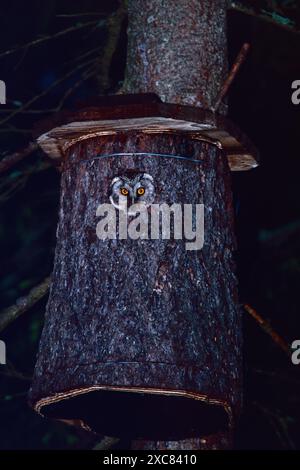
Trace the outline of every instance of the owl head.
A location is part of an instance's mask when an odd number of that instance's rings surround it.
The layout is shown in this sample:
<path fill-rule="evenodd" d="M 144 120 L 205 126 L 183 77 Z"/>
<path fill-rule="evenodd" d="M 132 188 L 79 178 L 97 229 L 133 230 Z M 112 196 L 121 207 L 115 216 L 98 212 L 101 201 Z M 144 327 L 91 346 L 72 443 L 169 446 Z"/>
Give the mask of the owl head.
<path fill-rule="evenodd" d="M 128 210 L 128 214 L 131 215 L 130 208 L 133 204 L 140 204 L 147 207 L 154 201 L 155 193 L 154 181 L 151 175 L 144 173 L 138 173 L 132 176 L 118 176 L 112 179 L 110 190 L 110 201 L 113 206 L 122 211 Z"/>

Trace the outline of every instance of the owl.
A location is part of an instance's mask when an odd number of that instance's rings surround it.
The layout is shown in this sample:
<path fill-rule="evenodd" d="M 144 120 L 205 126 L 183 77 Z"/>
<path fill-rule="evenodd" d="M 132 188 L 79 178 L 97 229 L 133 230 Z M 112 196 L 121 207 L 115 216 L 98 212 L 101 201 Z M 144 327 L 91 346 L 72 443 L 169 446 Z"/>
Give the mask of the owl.
<path fill-rule="evenodd" d="M 155 195 L 155 189 L 153 177 L 146 173 L 138 173 L 132 176 L 118 176 L 113 179 L 110 186 L 110 201 L 113 206 L 119 210 L 123 211 L 128 210 L 128 215 L 134 215 L 136 212 L 130 212 L 130 207 L 134 204 L 140 204 L 147 207 L 154 201 Z"/>

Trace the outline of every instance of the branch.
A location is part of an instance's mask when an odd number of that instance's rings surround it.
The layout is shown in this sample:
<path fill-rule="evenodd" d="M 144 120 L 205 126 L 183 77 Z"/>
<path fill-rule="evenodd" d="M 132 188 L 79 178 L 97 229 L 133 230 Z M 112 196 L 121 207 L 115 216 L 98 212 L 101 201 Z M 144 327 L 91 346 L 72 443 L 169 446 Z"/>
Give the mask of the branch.
<path fill-rule="evenodd" d="M 59 104 L 57 107 L 46 109 L 48 108 L 42 109 L 23 109 L 25 107 L 0 109 L 0 114 L 13 113 L 17 111 L 21 114 L 47 114 L 54 113 L 61 109 Z M 65 65 L 71 65 L 74 69 L 74 64 L 82 60 L 95 53 L 100 51 L 101 47 L 97 46 L 96 48 L 87 51 L 82 54 L 77 56 L 69 61 L 66 62 Z M 79 82 L 81 83 L 84 81 L 87 74 L 88 74 L 90 78 L 89 69 L 85 72 L 83 72 L 83 80 Z M 67 90 L 68 95 L 70 90 Z M 26 132 L 30 132 L 28 129 Z M 96 58 L 95 61 L 96 64 Z"/>
<path fill-rule="evenodd" d="M 46 109 L 31 109 L 19 111 L 21 115 L 22 114 L 45 114 L 52 113 L 56 112 L 56 108 L 49 108 L 51 109 L 44 108 Z M 17 110 L 17 108 L 7 108 L 5 109 L 0 109 L 0 114 L 12 113 L 13 112 Z M 29 133 L 29 130 L 28 131 Z"/>
<path fill-rule="evenodd" d="M 65 14 L 57 14 L 56 17 L 63 18 L 84 17 L 82 16 L 105 16 L 107 15 L 103 12 L 104 13 L 96 12 L 92 12 L 90 13 L 83 13 Z"/>
<path fill-rule="evenodd" d="M 34 152 L 36 149 L 37 151 L 38 146 L 36 142 L 30 142 L 27 146 L 11 154 L 7 155 L 1 160 L 0 161 L 0 174 L 5 172 L 7 171 L 17 163 Z"/>
<path fill-rule="evenodd" d="M 112 60 L 117 47 L 121 32 L 122 25 L 125 17 L 126 17 L 127 11 L 124 0 L 121 0 L 120 4 L 116 12 L 110 15 L 107 22 L 108 34 L 107 36 L 108 38 L 102 54 L 100 66 L 101 70 L 101 74 L 99 76 L 100 85 L 101 89 L 105 91 L 110 88 L 110 73 Z"/>
<path fill-rule="evenodd" d="M 52 35 L 45 36 L 41 38 L 36 39 L 26 44 L 16 46 L 9 50 L 0 53 L 0 58 L 11 54 L 29 47 L 37 45 L 49 40 L 55 39 L 69 33 L 89 26 L 94 25 L 98 22 L 94 20 L 94 21 L 87 22 L 83 24 L 79 24 L 58 32 Z"/>
<path fill-rule="evenodd" d="M 19 191 L 24 188 L 30 176 L 39 172 L 44 171 L 50 168 L 54 167 L 53 162 L 49 159 L 41 161 L 36 164 L 32 165 L 25 169 L 21 172 L 17 172 L 17 174 L 12 174 L 7 178 L 0 178 L 0 205 L 12 197 Z"/>
<path fill-rule="evenodd" d="M 242 47 L 224 83 L 217 97 L 214 105 L 212 108 L 213 112 L 217 111 L 223 99 L 227 93 L 240 68 L 243 63 L 245 60 L 248 52 L 251 46 L 247 43 L 245 43 Z"/>
<path fill-rule="evenodd" d="M 263 318 L 256 310 L 249 305 L 248 304 L 244 304 L 244 309 L 256 320 L 259 325 L 272 339 L 276 345 L 290 357 L 291 352 L 288 343 L 276 333 L 268 321 Z"/>
<path fill-rule="evenodd" d="M 293 33 L 298 34 L 300 33 L 299 29 L 295 28 L 295 22 L 291 19 L 275 12 L 263 10 L 257 11 L 253 8 L 244 5 L 240 2 L 236 1 L 230 1 L 229 9 L 237 11 L 256 18 L 259 20 L 265 21 L 282 28 Z"/>
<path fill-rule="evenodd" d="M 290 376 L 286 374 L 281 374 L 276 371 L 270 371 L 253 368 L 252 370 L 255 374 L 264 376 L 269 378 L 275 381 L 285 382 L 294 386 L 298 386 L 298 388 L 300 384 L 300 380 Z"/>
<path fill-rule="evenodd" d="M 21 134 L 25 135 L 32 134 L 32 130 L 28 129 L 24 129 L 18 128 L 14 126 L 10 125 L 9 124 L 6 128 L 0 129 L 0 133 L 3 134 Z"/>
<path fill-rule="evenodd" d="M 6 395 L 0 396 L 0 400 L 3 401 L 7 401 L 14 400 L 14 399 L 26 396 L 28 393 L 28 391 L 26 391 L 22 392 L 16 393 L 12 395 Z"/>
<path fill-rule="evenodd" d="M 74 74 L 79 70 L 94 62 L 94 59 L 90 59 L 90 60 L 84 63 L 80 64 L 76 67 L 71 70 L 63 76 L 51 84 L 49 87 L 39 94 L 35 96 L 24 104 L 21 108 L 18 108 L 11 113 L 6 117 L 0 121 L 0 125 L 2 125 L 8 121 L 16 115 L 21 113 L 26 109 L 30 107 L 33 103 L 42 97 L 48 94 L 51 90 Z"/>
<path fill-rule="evenodd" d="M 65 61 L 65 65 L 71 65 L 72 63 L 72 67 L 75 63 L 77 63 L 81 61 L 87 57 L 97 52 L 97 60 L 102 47 L 98 45 L 98 46 L 94 48 L 84 52 L 81 54 L 77 55 L 71 59 L 66 62 Z M 96 58 L 95 61 L 96 63 Z"/>
<path fill-rule="evenodd" d="M 1 370 L 0 369 L 0 374 L 9 378 L 10 378 L 23 381 L 29 381 L 29 383 L 32 379 L 32 377 L 26 375 L 16 369 L 12 362 L 8 361 L 7 360 L 7 364 L 3 371 Z"/>
<path fill-rule="evenodd" d="M 295 451 L 296 447 L 291 437 L 289 431 L 289 417 L 283 415 L 279 409 L 274 411 L 266 406 L 256 401 L 253 401 L 252 404 L 254 406 L 268 418 L 270 423 L 273 427 L 284 449 L 291 449 Z"/>
<path fill-rule="evenodd" d="M 115 444 L 119 442 L 120 439 L 113 437 L 104 436 L 104 438 L 92 449 L 95 450 L 106 450 L 112 448 Z"/>
<path fill-rule="evenodd" d="M 31 308 L 41 299 L 48 293 L 51 278 L 47 276 L 44 281 L 32 289 L 26 297 L 22 297 L 17 300 L 15 304 L 3 310 L 0 314 L 0 332 L 4 330 L 7 326 Z"/>
<path fill-rule="evenodd" d="M 64 96 L 56 107 L 52 108 L 36 109 L 27 109 L 27 104 L 21 107 L 17 108 L 12 108 L 0 109 L 0 114 L 5 114 L 9 113 L 20 114 L 46 114 L 55 113 L 61 110 L 62 104 L 68 96 L 69 96 L 86 80 L 90 78 L 98 72 L 92 69 L 96 67 L 92 64 L 92 66 L 82 73 L 82 76 L 71 88 L 67 90 Z M 73 63 L 78 62 L 78 60 L 86 57 L 102 49 L 98 47 L 85 53 L 66 63 L 65 65 Z M 30 130 L 24 129 L 23 132 L 30 133 Z M 80 63 L 79 68 L 82 67 Z M 48 87 L 47 92 L 50 91 Z M 37 98 L 40 98 L 40 94 Z M 6 129 L 5 132 L 9 132 Z"/>
<path fill-rule="evenodd" d="M 76 90 L 78 88 L 86 81 L 98 72 L 95 70 L 95 66 L 94 64 L 89 68 L 83 72 L 81 78 L 71 87 L 67 90 L 61 99 L 58 105 L 55 109 L 55 113 L 61 110 L 65 102 L 69 96 L 73 94 Z"/>

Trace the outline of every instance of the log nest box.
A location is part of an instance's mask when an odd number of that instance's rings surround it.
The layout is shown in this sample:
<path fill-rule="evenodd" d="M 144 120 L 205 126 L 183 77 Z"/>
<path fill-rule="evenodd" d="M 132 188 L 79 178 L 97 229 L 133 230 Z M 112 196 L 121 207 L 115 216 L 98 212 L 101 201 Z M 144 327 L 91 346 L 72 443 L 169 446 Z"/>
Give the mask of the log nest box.
<path fill-rule="evenodd" d="M 229 120 L 209 110 L 188 106 L 164 103 L 154 94 L 139 94 L 135 95 L 116 95 L 103 98 L 96 98 L 93 105 L 74 112 L 62 112 L 53 119 L 42 122 L 36 131 L 38 143 L 47 155 L 54 159 L 64 159 L 69 148 L 78 142 L 95 137 L 126 134 L 139 131 L 142 135 L 157 134 L 184 135 L 188 139 L 206 142 L 222 150 L 227 157 L 229 168 L 233 171 L 244 171 L 252 169 L 258 166 L 258 152 L 248 138 Z"/>
<path fill-rule="evenodd" d="M 71 422 L 105 435 L 118 436 L 123 434 L 152 439 L 176 439 L 207 435 L 232 428 L 241 406 L 241 313 L 239 308 L 233 254 L 235 247 L 230 171 L 243 171 L 257 167 L 257 152 L 246 136 L 225 118 L 203 109 L 163 103 L 154 95 L 120 95 L 96 101 L 92 105 L 73 112 L 63 112 L 39 129 L 37 141 L 47 155 L 58 161 L 62 168 L 61 198 L 54 268 L 50 293 L 30 397 L 31 405 L 42 415 Z M 111 186 L 122 179 L 127 195 L 141 186 L 141 178 L 146 178 L 151 186 L 151 204 L 201 204 L 204 208 L 204 243 L 200 250 L 187 251 L 185 240 L 173 238 L 99 239 L 96 230 L 99 219 L 98 207 L 111 201 Z"/>

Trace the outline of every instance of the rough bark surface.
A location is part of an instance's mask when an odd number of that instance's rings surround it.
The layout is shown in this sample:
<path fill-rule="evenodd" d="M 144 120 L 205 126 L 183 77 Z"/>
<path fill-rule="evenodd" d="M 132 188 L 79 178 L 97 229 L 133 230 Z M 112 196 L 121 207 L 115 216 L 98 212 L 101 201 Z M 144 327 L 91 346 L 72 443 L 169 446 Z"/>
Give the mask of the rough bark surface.
<path fill-rule="evenodd" d="M 190 142 L 185 136 L 132 134 L 95 138 L 75 145 L 70 151 L 62 177 L 60 218 L 58 227 L 55 264 L 50 295 L 31 395 L 31 403 L 44 414 L 58 418 L 81 420 L 95 431 L 113 435 L 132 433 L 137 438 L 173 440 L 191 437 L 198 439 L 187 444 L 192 448 L 205 436 L 229 429 L 240 409 L 241 347 L 240 313 L 237 304 L 237 287 L 233 266 L 234 239 L 229 167 L 226 158 L 217 147 L 201 142 Z M 150 173 L 154 179 L 156 190 L 155 203 L 205 204 L 205 244 L 201 251 L 186 251 L 185 240 L 99 240 L 96 235 L 96 210 L 99 204 L 109 202 L 109 187 L 113 178 L 129 171 Z M 160 395 L 125 393 L 115 395 L 112 391 L 98 402 L 90 394 L 61 401 L 54 396 L 97 386 L 159 391 Z M 150 156 L 135 155 L 129 156 L 93 157 L 119 152 L 150 152 Z M 157 152 L 197 159 L 199 163 L 171 158 L 154 156 Z M 171 390 L 182 395 L 165 400 Z M 206 401 L 184 397 L 184 392 Z"/>
<path fill-rule="evenodd" d="M 143 449 L 152 450 L 220 450 L 226 450 L 232 447 L 233 441 L 232 434 L 229 432 L 222 432 L 211 435 L 195 438 L 185 439 L 178 441 L 154 441 L 136 440 L 132 442 L 131 450 L 135 450 L 145 450 Z"/>
<path fill-rule="evenodd" d="M 152 0 L 145 2 L 141 0 L 128 0 L 129 23 L 128 30 L 128 45 L 126 79 L 123 88 L 125 92 L 156 92 L 163 101 L 184 104 L 189 104 L 206 108 L 213 108 L 227 73 L 227 53 L 226 16 L 227 0 L 183 0 L 179 2 L 175 0 Z M 226 114 L 227 106 L 222 103 L 218 112 Z M 145 449 L 149 446 L 149 442 L 145 442 Z M 178 449 L 182 445 L 178 441 Z M 201 445 L 199 448 L 207 448 Z"/>
<path fill-rule="evenodd" d="M 135 131 L 108 137 L 94 138 L 77 144 L 70 150 L 62 179 L 61 206 L 53 281 L 33 384 L 30 395 L 31 404 L 48 416 L 81 421 L 100 432 L 113 435 L 132 432 L 132 449 L 219 449 L 231 447 L 231 410 L 233 419 L 238 415 L 241 403 L 241 328 L 233 259 L 234 243 L 229 166 L 221 151 L 214 146 L 203 142 L 189 142 L 185 136 L 140 134 Z M 155 92 L 165 101 L 209 108 L 213 106 L 227 71 L 226 24 L 226 0 L 148 0 L 128 0 L 129 19 L 127 72 L 123 93 Z M 157 183 L 157 202 L 205 203 L 205 246 L 200 252 L 186 252 L 184 242 L 139 240 L 101 242 L 96 236 L 96 207 L 102 202 L 108 202 L 108 187 L 113 177 L 129 170 L 150 172 Z M 144 152 L 194 156 L 199 163 L 153 156 L 131 156 L 94 159 L 96 155 L 117 152 Z M 59 401 L 71 391 L 94 390 L 95 386 L 127 388 L 132 392 L 94 392 Z M 194 397 L 210 398 L 205 402 L 177 396 L 162 395 L 169 390 L 192 393 Z M 161 391 L 160 397 L 133 391 L 149 388 Z M 221 403 L 227 411 L 226 419 L 216 412 Z"/>
<path fill-rule="evenodd" d="M 124 93 L 153 92 L 157 93 L 163 101 L 212 108 L 227 72 L 226 8 L 227 0 L 128 0 L 128 9 L 129 17 L 127 67 Z"/>

